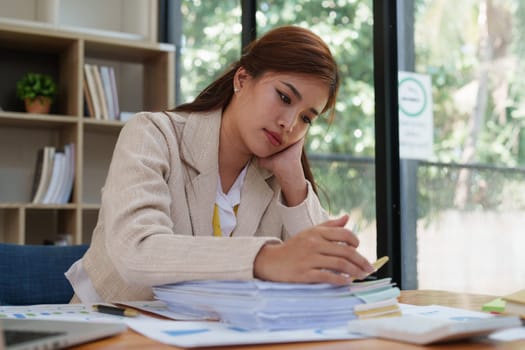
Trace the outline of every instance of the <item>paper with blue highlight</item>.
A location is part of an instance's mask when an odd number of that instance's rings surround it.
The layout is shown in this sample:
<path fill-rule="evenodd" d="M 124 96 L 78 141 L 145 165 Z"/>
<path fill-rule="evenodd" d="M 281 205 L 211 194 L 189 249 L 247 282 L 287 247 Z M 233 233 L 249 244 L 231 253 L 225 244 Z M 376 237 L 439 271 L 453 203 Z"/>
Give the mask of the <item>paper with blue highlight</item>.
<path fill-rule="evenodd" d="M 59 320 L 82 321 L 105 322 L 122 323 L 127 317 L 107 314 L 94 311 L 91 304 L 38 304 L 36 305 L 12 306 L 0 306 L 0 319 L 5 318 L 28 319 Z M 146 316 L 139 315 L 141 318 Z"/>
<path fill-rule="evenodd" d="M 181 321 L 149 320 L 145 321 L 137 320 L 127 320 L 128 326 L 137 332 L 157 341 L 167 344 L 187 348 L 214 346 L 228 346 L 252 344 L 262 344 L 319 341 L 359 339 L 364 337 L 356 334 L 349 333 L 346 327 L 342 327 L 326 329 L 308 329 L 277 331 L 248 330 L 243 328 L 235 327 L 223 323 L 210 321 Z"/>

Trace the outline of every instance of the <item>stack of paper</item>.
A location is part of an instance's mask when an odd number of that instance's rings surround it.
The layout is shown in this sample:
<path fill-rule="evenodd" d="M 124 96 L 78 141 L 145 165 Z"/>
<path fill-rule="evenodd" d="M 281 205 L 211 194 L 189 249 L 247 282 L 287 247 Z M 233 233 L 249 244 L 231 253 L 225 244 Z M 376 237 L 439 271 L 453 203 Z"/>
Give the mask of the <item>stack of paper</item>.
<path fill-rule="evenodd" d="M 193 281 L 154 287 L 155 298 L 167 304 L 169 310 L 181 314 L 219 320 L 244 329 L 276 330 L 335 327 L 345 325 L 350 319 L 383 316 L 399 314 L 397 299 L 400 290 L 392 284 L 390 278 L 373 281 L 357 282 L 344 286 L 337 286 L 326 284 L 306 284 L 265 282 L 257 280 L 251 281 Z"/>

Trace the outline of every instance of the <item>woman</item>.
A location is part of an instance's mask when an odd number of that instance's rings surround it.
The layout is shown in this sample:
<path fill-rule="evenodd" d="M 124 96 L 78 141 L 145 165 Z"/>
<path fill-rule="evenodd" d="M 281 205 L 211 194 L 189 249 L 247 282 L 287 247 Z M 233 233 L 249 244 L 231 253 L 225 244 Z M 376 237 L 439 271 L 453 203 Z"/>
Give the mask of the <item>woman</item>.
<path fill-rule="evenodd" d="M 250 45 L 241 59 L 209 86 L 192 102 L 163 113 L 140 113 L 127 123 L 119 137 L 102 194 L 102 205 L 90 247 L 85 256 L 71 267 L 67 275 L 75 291 L 74 301 L 90 302 L 120 300 L 143 300 L 152 298 L 151 286 L 193 279 L 261 279 L 274 281 L 343 284 L 372 272 L 371 264 L 355 250 L 359 242 L 352 232 L 344 228 L 348 216 L 329 221 L 315 193 L 315 186 L 303 147 L 308 128 L 324 112 L 333 111 L 339 83 L 337 67 L 328 47 L 320 38 L 307 30 L 292 25 L 272 30 Z"/>

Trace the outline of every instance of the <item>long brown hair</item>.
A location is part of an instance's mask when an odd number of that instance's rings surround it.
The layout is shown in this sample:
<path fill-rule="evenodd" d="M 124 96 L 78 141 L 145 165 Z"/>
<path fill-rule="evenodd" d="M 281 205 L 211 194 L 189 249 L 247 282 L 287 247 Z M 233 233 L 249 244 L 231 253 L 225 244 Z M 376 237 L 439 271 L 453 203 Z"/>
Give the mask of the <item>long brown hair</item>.
<path fill-rule="evenodd" d="M 296 26 L 284 26 L 272 30 L 248 45 L 240 59 L 234 63 L 217 79 L 208 86 L 196 97 L 194 101 L 177 106 L 173 111 L 180 112 L 189 112 L 208 111 L 216 109 L 224 109 L 229 103 L 233 95 L 233 79 L 238 68 L 243 67 L 255 79 L 267 72 L 300 74 L 314 77 L 326 83 L 329 89 L 328 101 L 321 113 L 329 111 L 329 120 L 333 120 L 335 104 L 340 82 L 337 65 L 326 43 L 318 36 L 309 30 Z M 303 146 L 301 160 L 305 177 L 310 181 L 316 194 L 317 187 Z"/>

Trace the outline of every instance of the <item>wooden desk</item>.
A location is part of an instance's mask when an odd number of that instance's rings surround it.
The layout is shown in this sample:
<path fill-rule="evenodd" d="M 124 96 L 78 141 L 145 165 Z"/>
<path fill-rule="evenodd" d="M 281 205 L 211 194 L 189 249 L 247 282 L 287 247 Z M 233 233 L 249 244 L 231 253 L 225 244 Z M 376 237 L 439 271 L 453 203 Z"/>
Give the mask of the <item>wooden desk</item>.
<path fill-rule="evenodd" d="M 502 343 L 495 343 L 485 340 L 474 342 L 460 342 L 443 345 L 434 345 L 427 347 L 375 339 L 366 339 L 362 340 L 355 340 L 278 344 L 237 346 L 217 348 L 215 349 L 254 350 L 297 350 L 301 349 L 320 350 L 370 350 L 374 349 L 389 350 L 410 350 L 430 348 L 434 350 L 483 349 L 500 349 L 511 350 L 525 349 L 525 340 Z M 494 296 L 466 294 L 440 291 L 417 290 L 415 291 L 402 291 L 399 301 L 406 304 L 423 305 L 435 304 L 462 308 L 479 311 L 484 303 L 494 299 Z M 121 335 L 73 348 L 79 350 L 89 350 L 102 349 L 106 350 L 141 349 L 155 349 L 167 350 L 181 349 L 176 347 L 162 344 L 129 330 Z"/>

